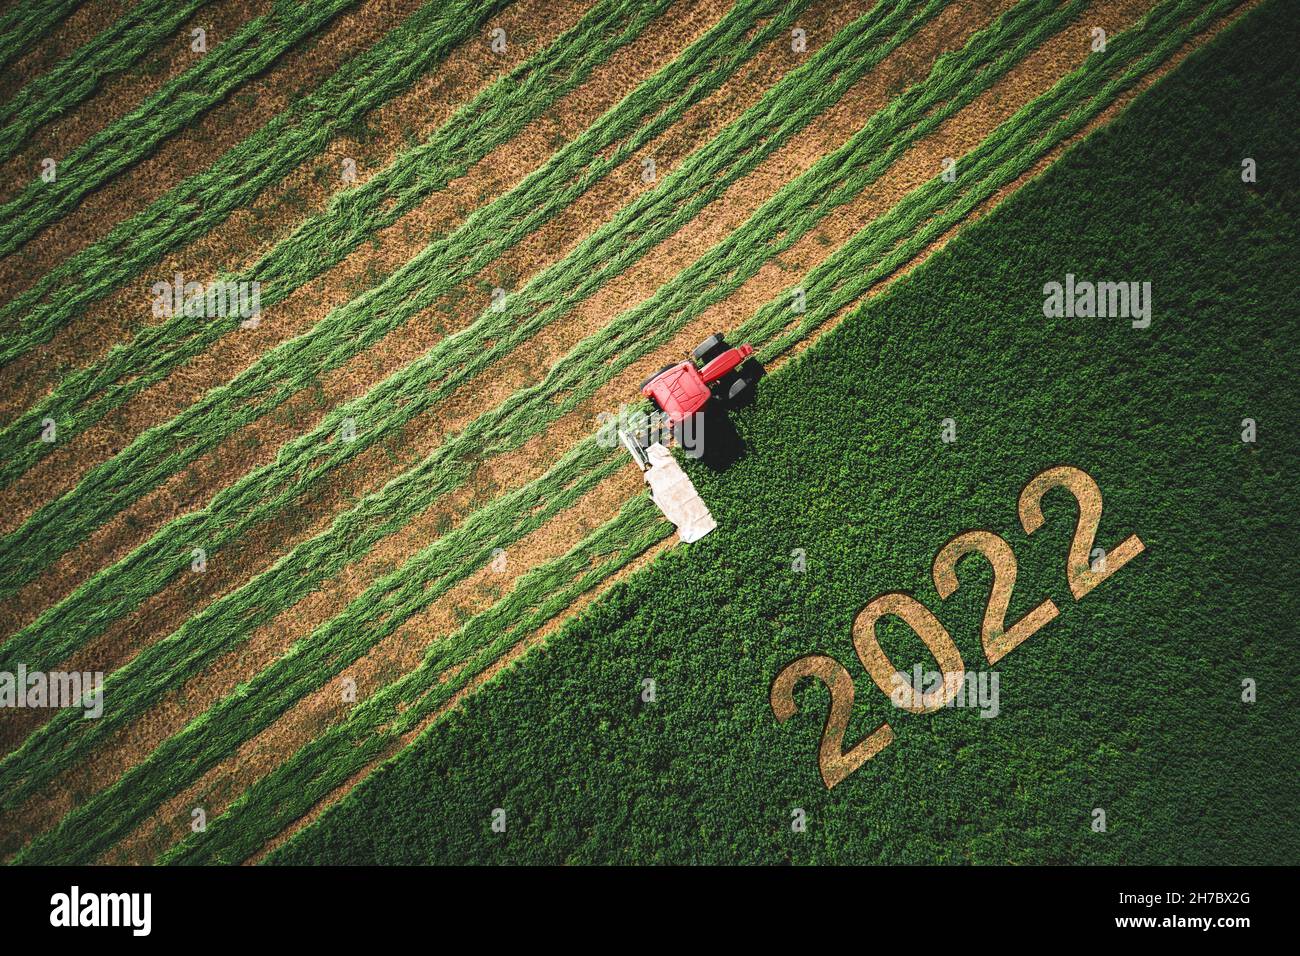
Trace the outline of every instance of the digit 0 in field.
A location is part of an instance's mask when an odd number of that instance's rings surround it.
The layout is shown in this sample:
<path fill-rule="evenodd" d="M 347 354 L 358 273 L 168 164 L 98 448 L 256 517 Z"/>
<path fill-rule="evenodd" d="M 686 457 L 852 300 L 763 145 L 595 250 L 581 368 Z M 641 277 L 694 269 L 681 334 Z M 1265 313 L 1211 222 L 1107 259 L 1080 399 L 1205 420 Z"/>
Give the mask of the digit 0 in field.
<path fill-rule="evenodd" d="M 917 688 L 906 688 L 901 701 L 894 702 L 912 713 L 928 713 L 941 709 L 955 697 L 963 682 L 965 669 L 959 650 L 942 624 L 930 610 L 910 595 L 900 592 L 890 592 L 875 598 L 858 614 L 853 626 L 853 641 L 860 660 L 878 687 L 893 700 L 897 670 L 880 644 L 876 634 L 876 623 L 883 617 L 892 615 L 901 618 L 922 640 L 935 658 L 944 679 L 943 687 L 919 696 Z"/>

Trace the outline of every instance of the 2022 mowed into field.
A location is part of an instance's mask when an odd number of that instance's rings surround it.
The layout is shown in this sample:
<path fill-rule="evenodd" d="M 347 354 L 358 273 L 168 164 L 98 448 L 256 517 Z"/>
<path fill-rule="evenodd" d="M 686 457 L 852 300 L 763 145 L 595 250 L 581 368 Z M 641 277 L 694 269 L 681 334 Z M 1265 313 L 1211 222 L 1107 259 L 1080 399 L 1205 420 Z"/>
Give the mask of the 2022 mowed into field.
<path fill-rule="evenodd" d="M 972 677 L 948 631 L 930 609 L 905 592 L 891 592 L 872 599 L 853 621 L 853 642 L 861 664 L 877 687 L 899 708 L 914 713 L 930 713 L 952 705 L 968 677 Z M 1146 548 L 1139 537 L 1130 534 L 1110 551 L 1094 546 L 1102 511 L 1102 496 L 1096 482 L 1083 471 L 1069 466 L 1055 466 L 1030 479 L 1019 497 L 1018 508 L 1024 533 L 1031 534 L 1043 525 L 1042 498 L 1052 487 L 1063 487 L 1075 496 L 1079 515 L 1067 562 L 1067 580 L 1073 599 L 1080 600 Z M 933 561 L 933 582 L 941 600 L 957 591 L 956 566 L 964 556 L 980 553 L 995 571 L 981 630 L 985 658 L 991 667 L 1060 614 L 1057 604 L 1048 597 L 1008 628 L 1005 621 L 1017 575 L 1016 557 L 1005 539 L 989 531 L 976 530 L 959 533 L 942 547 Z M 886 722 L 845 751 L 843 740 L 854 706 L 853 678 L 842 664 L 826 655 L 808 655 L 791 662 L 774 679 L 769 696 L 773 712 L 782 724 L 797 712 L 793 691 L 801 679 L 811 676 L 825 683 L 831 695 L 830 710 L 819 748 L 819 768 L 827 789 L 833 788 L 892 742 L 895 734 Z M 891 662 L 876 634 L 877 622 L 887 616 L 899 617 L 920 637 L 939 665 L 940 684 L 927 689 L 911 684 Z"/>

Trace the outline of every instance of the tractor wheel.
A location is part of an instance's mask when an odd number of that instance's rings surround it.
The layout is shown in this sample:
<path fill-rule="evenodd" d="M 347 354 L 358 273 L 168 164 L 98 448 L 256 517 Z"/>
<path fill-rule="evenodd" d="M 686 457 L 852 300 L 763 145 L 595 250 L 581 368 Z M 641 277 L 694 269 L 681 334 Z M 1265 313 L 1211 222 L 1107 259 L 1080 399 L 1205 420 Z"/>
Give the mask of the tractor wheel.
<path fill-rule="evenodd" d="M 714 333 L 698 345 L 692 353 L 693 358 L 701 365 L 705 365 L 714 358 L 726 351 L 728 347 L 721 333 Z"/>
<path fill-rule="evenodd" d="M 727 401 L 729 406 L 738 408 L 746 405 L 753 400 L 756 390 L 754 386 L 764 373 L 763 367 L 751 358 L 745 362 L 733 373 L 734 377 L 726 386 Z"/>
<path fill-rule="evenodd" d="M 670 363 L 657 371 L 645 379 L 642 383 L 640 387 L 642 390 L 652 382 L 656 378 L 664 372 L 674 367 L 678 363 Z"/>
<path fill-rule="evenodd" d="M 731 384 L 727 392 L 727 399 L 729 403 L 736 404 L 747 398 L 751 388 L 751 383 L 745 377 L 741 376 L 735 379 Z"/>

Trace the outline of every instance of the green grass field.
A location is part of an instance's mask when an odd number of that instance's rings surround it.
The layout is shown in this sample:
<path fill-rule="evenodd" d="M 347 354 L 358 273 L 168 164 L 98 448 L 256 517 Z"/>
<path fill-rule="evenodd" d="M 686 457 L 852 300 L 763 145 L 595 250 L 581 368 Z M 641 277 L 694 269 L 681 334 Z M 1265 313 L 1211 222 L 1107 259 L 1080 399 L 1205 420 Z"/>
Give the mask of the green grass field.
<path fill-rule="evenodd" d="M 442 721 L 271 858 L 276 862 L 658 862 L 1295 863 L 1300 857 L 1294 775 L 1298 760 L 1295 543 L 1297 442 L 1296 186 L 1294 8 L 1275 2 L 1239 23 L 948 247 L 761 384 L 757 405 L 736 417 L 748 454 L 721 476 L 692 465 L 692 476 L 721 524 L 718 533 L 660 557 Z M 991 720 L 963 708 L 917 715 L 894 709 L 855 660 L 853 618 L 877 594 L 906 590 L 939 615 L 970 669 L 986 670 L 977 629 L 993 575 L 977 556 L 962 562 L 958 592 L 940 602 L 929 565 L 945 541 L 972 527 L 1003 535 L 1020 561 L 1009 621 L 1051 596 L 1062 613 L 998 663 L 1001 713 Z M 779 725 L 767 703 L 770 684 L 786 663 L 813 652 L 833 656 L 853 674 L 857 695 L 846 746 L 888 720 L 895 740 L 830 792 L 817 774 L 817 744 L 830 698 L 815 682 L 800 684 L 797 716 Z M 1090 472 L 1105 497 L 1097 545 L 1108 548 L 1136 532 L 1147 549 L 1076 603 L 1064 577 L 1076 510 L 1062 489 L 1045 497 L 1045 527 L 1027 536 L 1017 520 L 1016 498 L 1031 476 L 1062 462 Z M 1066 277 L 1152 283 L 1151 327 L 1134 329 L 1127 318 L 1044 318 L 1044 284 Z M 931 660 L 921 640 L 894 618 L 881 628 L 881 643 L 899 670 Z M 1258 183 L 1242 183 L 1243 158 L 1257 161 Z M 506 809 L 506 832 L 492 832 L 493 809 Z M 791 831 L 793 809 L 806 812 L 807 832 Z M 1256 421 L 1257 442 L 1242 442 L 1244 418 Z M 954 420 L 957 441 L 940 441 L 944 419 Z M 1257 701 L 1242 702 L 1244 679 L 1256 681 Z M 791 570 L 793 549 L 806 552 L 806 571 Z M 1093 831 L 1094 808 L 1105 809 L 1106 832 Z M 640 699 L 645 678 L 655 681 L 655 702 Z"/>
<path fill-rule="evenodd" d="M 0 586 L 0 857 L 6 864 L 547 861 L 602 862 L 1296 862 L 1294 598 L 1295 238 L 1295 0 L 445 0 L 86 3 L 12 4 L 0 17 Z M 688 464 L 720 530 L 684 546 L 648 497 L 623 450 L 599 439 L 601 415 L 640 402 L 637 384 L 716 329 L 752 346 L 771 371 L 733 421 L 748 451 L 725 472 Z M 902 590 L 936 612 L 971 674 L 1000 681 L 996 718 L 966 708 L 914 715 L 895 709 L 854 654 L 853 621 L 876 596 Z M 1146 549 L 1076 603 L 1064 574 L 1075 516 L 1066 490 L 1048 492 L 1042 530 L 1022 529 L 1016 499 L 1029 479 L 1061 463 L 1090 472 L 1105 497 L 1098 546 L 1140 535 Z M 991 668 L 978 629 L 994 573 L 986 560 L 964 558 L 955 595 L 939 600 L 930 563 L 945 542 L 973 528 L 1003 535 L 1019 563 L 1008 621 L 1051 597 L 1061 614 Z M 783 668 L 812 654 L 833 657 L 855 686 L 847 747 L 889 721 L 894 739 L 828 791 L 817 755 L 830 697 L 814 680 L 796 688 L 797 714 L 778 722 L 768 695 Z M 1045 316 L 1044 288 L 1067 279 L 1151 284 L 1152 319 Z M 17 692 L 19 676 L 71 674 L 103 675 L 102 713 Z M 883 620 L 876 680 L 931 660 L 927 645 L 897 618 Z M 257 319 L 212 305 L 217 283 L 259 288 Z"/>

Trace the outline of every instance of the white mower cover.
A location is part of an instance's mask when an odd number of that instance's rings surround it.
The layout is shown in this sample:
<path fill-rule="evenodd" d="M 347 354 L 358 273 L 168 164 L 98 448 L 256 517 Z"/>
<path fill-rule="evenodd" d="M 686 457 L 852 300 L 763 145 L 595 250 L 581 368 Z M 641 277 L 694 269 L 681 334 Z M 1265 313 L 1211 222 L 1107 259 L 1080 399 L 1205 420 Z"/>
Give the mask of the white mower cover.
<path fill-rule="evenodd" d="M 645 452 L 650 466 L 644 473 L 645 480 L 650 486 L 652 499 L 670 521 L 676 525 L 680 540 L 687 543 L 698 540 L 716 528 L 716 522 L 691 481 L 667 448 L 660 443 L 655 443 Z"/>

